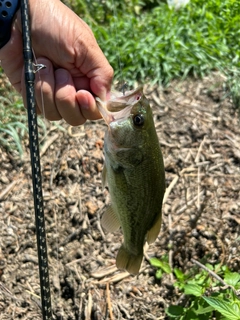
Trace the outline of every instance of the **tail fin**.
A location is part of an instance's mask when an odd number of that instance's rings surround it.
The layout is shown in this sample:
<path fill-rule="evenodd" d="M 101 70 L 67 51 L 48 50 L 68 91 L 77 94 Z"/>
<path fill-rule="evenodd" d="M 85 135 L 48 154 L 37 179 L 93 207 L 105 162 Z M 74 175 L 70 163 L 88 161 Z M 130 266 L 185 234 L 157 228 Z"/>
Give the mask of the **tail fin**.
<path fill-rule="evenodd" d="M 119 250 L 116 260 L 116 266 L 120 269 L 124 269 L 128 271 L 130 273 L 135 275 L 139 273 L 139 269 L 140 269 L 143 257 L 143 252 L 142 252 L 138 255 L 134 255 L 129 252 L 125 249 L 124 245 L 122 245 Z"/>

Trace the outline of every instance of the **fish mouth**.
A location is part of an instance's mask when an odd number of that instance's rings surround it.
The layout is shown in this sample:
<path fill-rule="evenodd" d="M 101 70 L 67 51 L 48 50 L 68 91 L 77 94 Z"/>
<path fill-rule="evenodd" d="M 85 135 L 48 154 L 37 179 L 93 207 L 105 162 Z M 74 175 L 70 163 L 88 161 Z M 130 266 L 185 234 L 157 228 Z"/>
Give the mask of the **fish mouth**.
<path fill-rule="evenodd" d="M 113 112 L 109 111 L 107 106 L 108 102 L 104 102 L 102 101 L 98 98 L 96 98 L 97 105 L 100 113 L 108 126 L 113 122 L 116 121 L 123 120 L 129 117 L 130 113 L 131 113 L 132 105 L 128 106 L 129 107 L 124 106 L 122 110 L 115 112 Z"/>
<path fill-rule="evenodd" d="M 98 109 L 106 123 L 109 126 L 110 123 L 116 121 L 123 120 L 129 117 L 131 110 L 134 105 L 140 101 L 143 95 L 143 87 L 141 86 L 137 88 L 137 89 L 129 91 L 124 95 L 123 93 L 118 93 L 117 96 L 112 95 L 111 99 L 107 101 L 102 101 L 100 98 L 96 97 L 96 102 Z"/>

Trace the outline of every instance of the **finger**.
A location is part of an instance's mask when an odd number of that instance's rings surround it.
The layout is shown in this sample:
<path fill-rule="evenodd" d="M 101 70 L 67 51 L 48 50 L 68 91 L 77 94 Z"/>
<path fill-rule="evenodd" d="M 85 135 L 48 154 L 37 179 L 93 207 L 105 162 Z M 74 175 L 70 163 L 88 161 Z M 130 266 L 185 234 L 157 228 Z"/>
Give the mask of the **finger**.
<path fill-rule="evenodd" d="M 55 102 L 59 113 L 67 122 L 73 126 L 81 125 L 81 124 L 85 123 L 86 119 L 82 114 L 79 107 L 76 97 L 76 90 L 72 78 L 70 74 L 67 70 L 63 69 L 57 69 L 55 72 Z"/>
<path fill-rule="evenodd" d="M 96 42 L 96 46 L 88 46 L 91 48 L 87 52 L 87 56 L 84 63 L 81 67 L 81 71 L 88 77 L 90 81 L 89 86 L 90 84 L 90 90 L 93 94 L 97 96 L 102 100 L 106 100 L 106 96 L 110 91 L 114 72 L 112 67 L 110 65 L 100 48 Z"/>
<path fill-rule="evenodd" d="M 46 67 L 36 73 L 35 82 L 35 87 L 36 99 L 37 105 L 43 116 L 49 120 L 59 120 L 62 118 L 59 112 L 55 103 L 55 99 L 54 95 L 55 91 L 55 76 L 52 64 L 48 59 L 44 58 L 38 58 L 37 61 L 38 64 L 42 64 Z"/>
<path fill-rule="evenodd" d="M 85 90 L 79 90 L 76 94 L 77 101 L 81 110 L 81 112 L 83 116 L 85 119 L 94 120 L 101 118 L 101 116 L 97 108 L 96 103 L 94 98 L 90 92 Z"/>
<path fill-rule="evenodd" d="M 113 76 L 113 70 L 109 64 L 103 64 L 99 69 L 95 70 L 93 77 L 91 77 L 90 82 L 90 87 L 92 92 L 102 100 L 105 101 L 110 94 L 111 87 Z"/>
<path fill-rule="evenodd" d="M 101 99 L 105 101 L 107 95 L 110 91 L 114 72 L 113 73 L 113 69 L 104 55 L 97 42 L 92 32 L 89 27 L 85 24 L 85 32 L 81 34 L 81 35 L 74 44 L 74 47 L 76 58 L 75 64 L 79 71 L 89 79 L 90 91 Z M 78 32 L 76 29 L 76 34 Z"/>

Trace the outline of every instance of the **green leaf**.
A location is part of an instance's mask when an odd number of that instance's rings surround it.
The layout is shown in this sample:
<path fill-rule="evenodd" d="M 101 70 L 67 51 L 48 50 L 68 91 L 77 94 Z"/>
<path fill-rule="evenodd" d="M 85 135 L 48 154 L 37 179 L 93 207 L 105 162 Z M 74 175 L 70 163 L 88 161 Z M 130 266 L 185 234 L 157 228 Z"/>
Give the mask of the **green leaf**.
<path fill-rule="evenodd" d="M 160 260 L 154 257 L 152 258 L 150 258 L 150 263 L 152 266 L 160 268 L 161 267 L 161 263 Z"/>
<path fill-rule="evenodd" d="M 186 284 L 184 287 L 184 293 L 187 295 L 195 295 L 193 296 L 199 297 L 203 294 L 203 290 L 202 287 L 201 287 L 197 284 Z"/>
<path fill-rule="evenodd" d="M 179 281 L 184 281 L 185 279 L 185 275 L 184 274 L 180 269 L 174 268 L 174 273 L 176 277 Z"/>
<path fill-rule="evenodd" d="M 202 298 L 211 306 L 216 310 L 219 312 L 229 320 L 240 320 L 240 316 L 239 311 L 237 314 L 235 310 L 235 309 L 230 301 L 226 301 L 220 298 L 214 297 L 207 297 L 203 296 Z"/>
<path fill-rule="evenodd" d="M 204 308 L 202 307 L 198 307 L 200 308 L 195 311 L 197 315 L 198 314 L 199 315 L 208 313 L 213 311 L 214 309 L 214 307 L 210 306 Z"/>
<path fill-rule="evenodd" d="M 163 274 L 163 273 L 162 269 L 159 269 L 156 271 L 156 275 L 155 275 L 157 279 L 161 279 Z"/>
<path fill-rule="evenodd" d="M 224 281 L 228 284 L 232 286 L 235 286 L 240 280 L 240 274 L 236 272 L 228 272 L 230 273 L 226 273 L 224 279 Z"/>
<path fill-rule="evenodd" d="M 160 260 L 154 257 L 150 259 L 150 264 L 155 267 L 160 268 L 166 273 L 169 273 L 167 274 L 171 273 L 171 269 L 168 263 L 164 261 L 160 261 Z"/>
<path fill-rule="evenodd" d="M 184 311 L 184 308 L 181 306 L 176 306 L 172 305 L 168 307 L 165 312 L 166 312 L 167 315 L 171 317 L 176 318 L 182 315 L 183 315 Z"/>
<path fill-rule="evenodd" d="M 202 317 L 196 314 L 192 308 L 189 308 L 186 313 L 182 319 L 183 320 L 201 320 L 202 318 Z"/>

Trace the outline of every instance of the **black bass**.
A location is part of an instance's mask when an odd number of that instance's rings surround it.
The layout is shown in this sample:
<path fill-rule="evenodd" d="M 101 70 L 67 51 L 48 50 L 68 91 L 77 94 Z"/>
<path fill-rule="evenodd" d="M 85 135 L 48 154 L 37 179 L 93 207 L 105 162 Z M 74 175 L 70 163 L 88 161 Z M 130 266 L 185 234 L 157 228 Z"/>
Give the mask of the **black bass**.
<path fill-rule="evenodd" d="M 102 102 L 99 98 L 96 98 L 98 108 L 108 127 L 105 137 L 104 146 L 105 162 L 102 175 L 103 187 L 108 186 L 111 200 L 111 204 L 103 215 L 102 220 L 102 225 L 107 231 L 113 232 L 121 226 L 123 233 L 124 241 L 118 252 L 116 260 L 116 264 L 119 269 L 124 269 L 133 274 L 138 274 L 143 257 L 143 247 L 146 240 L 149 244 L 153 243 L 156 239 L 159 233 L 161 225 L 161 210 L 163 198 L 165 190 L 165 178 L 164 165 L 161 151 L 153 120 L 152 112 L 149 102 L 143 93 L 142 87 L 135 90 L 127 92 L 126 95 L 117 95 L 106 102 Z"/>

